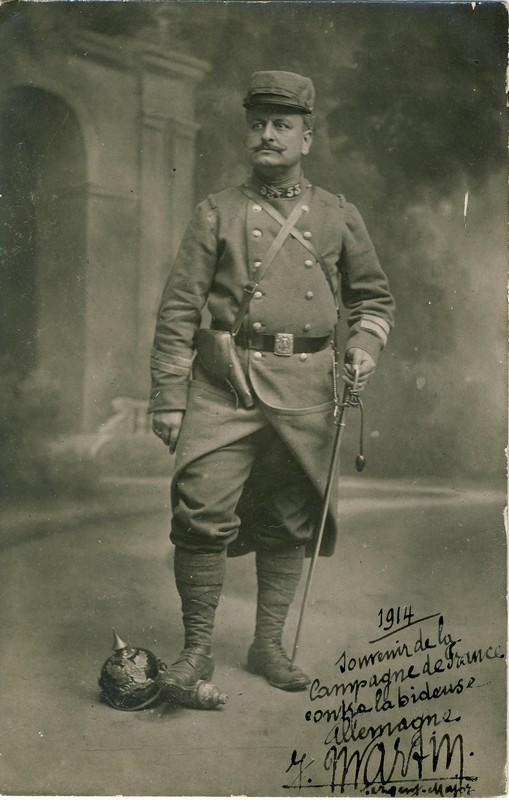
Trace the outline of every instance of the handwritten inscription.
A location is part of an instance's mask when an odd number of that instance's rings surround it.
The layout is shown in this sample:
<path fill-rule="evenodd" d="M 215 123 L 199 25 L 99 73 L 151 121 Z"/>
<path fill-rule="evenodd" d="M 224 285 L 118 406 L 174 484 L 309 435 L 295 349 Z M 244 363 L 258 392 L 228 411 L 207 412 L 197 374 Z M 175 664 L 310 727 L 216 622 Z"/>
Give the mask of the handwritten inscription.
<path fill-rule="evenodd" d="M 474 753 L 467 745 L 461 723 L 462 715 L 457 705 L 459 698 L 479 686 L 477 668 L 484 663 L 506 658 L 500 644 L 470 650 L 461 646 L 461 639 L 448 630 L 443 615 L 438 613 L 417 618 L 410 606 L 400 606 L 386 610 L 380 609 L 378 616 L 378 635 L 369 642 L 371 649 L 357 655 L 344 649 L 335 661 L 333 681 L 315 677 L 309 688 L 309 702 L 304 714 L 305 722 L 321 732 L 322 753 L 291 752 L 286 770 L 288 780 L 282 788 L 297 790 L 325 789 L 333 793 L 347 793 L 354 790 L 366 796 L 470 796 L 478 777 L 471 773 Z"/>

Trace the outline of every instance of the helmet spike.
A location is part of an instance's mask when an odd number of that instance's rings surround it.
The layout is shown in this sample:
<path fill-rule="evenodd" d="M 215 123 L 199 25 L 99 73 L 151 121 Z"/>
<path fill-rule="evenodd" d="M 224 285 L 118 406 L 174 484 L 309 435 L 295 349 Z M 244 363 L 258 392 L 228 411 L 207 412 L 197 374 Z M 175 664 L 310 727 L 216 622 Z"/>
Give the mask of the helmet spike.
<path fill-rule="evenodd" d="M 112 648 L 114 651 L 118 651 L 126 649 L 127 645 L 120 637 L 117 633 L 113 627 L 113 643 Z"/>

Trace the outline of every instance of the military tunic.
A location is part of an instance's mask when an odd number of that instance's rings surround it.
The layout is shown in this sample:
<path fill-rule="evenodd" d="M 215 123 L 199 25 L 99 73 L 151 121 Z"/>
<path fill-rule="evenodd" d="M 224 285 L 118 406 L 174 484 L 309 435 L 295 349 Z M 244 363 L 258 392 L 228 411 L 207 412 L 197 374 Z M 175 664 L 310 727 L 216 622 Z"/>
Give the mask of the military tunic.
<path fill-rule="evenodd" d="M 193 336 L 201 324 L 203 309 L 207 306 L 214 327 L 231 329 L 247 281 L 260 281 L 242 325 L 245 335 L 289 333 L 302 338 L 330 337 L 337 322 L 336 302 L 317 258 L 295 236 L 289 235 L 265 274 L 263 270 L 265 254 L 281 227 L 263 208 L 262 202 L 270 202 L 285 218 L 298 203 L 300 215 L 295 227 L 305 241 L 311 242 L 319 253 L 334 290 L 347 310 L 349 331 L 346 348 L 361 347 L 376 360 L 393 323 L 394 301 L 363 221 L 353 204 L 302 181 L 302 194 L 289 200 L 265 200 L 260 193 L 261 185 L 254 175 L 249 183 L 210 196 L 196 207 L 163 293 L 151 357 L 152 387 L 149 411 L 188 409 L 179 441 L 172 490 L 174 510 L 179 504 L 179 481 L 186 467 L 202 456 L 227 446 L 260 427 L 259 415 L 262 410 L 265 424 L 271 425 L 309 479 L 317 507 L 325 486 L 333 436 L 333 348 L 284 356 L 251 347 L 239 351 L 258 403 L 254 414 L 235 407 L 234 399 L 227 390 L 213 384 L 201 370 L 193 369 Z M 332 553 L 334 536 L 334 498 L 322 552 Z M 207 420 L 207 408 L 217 423 L 211 426 Z"/>

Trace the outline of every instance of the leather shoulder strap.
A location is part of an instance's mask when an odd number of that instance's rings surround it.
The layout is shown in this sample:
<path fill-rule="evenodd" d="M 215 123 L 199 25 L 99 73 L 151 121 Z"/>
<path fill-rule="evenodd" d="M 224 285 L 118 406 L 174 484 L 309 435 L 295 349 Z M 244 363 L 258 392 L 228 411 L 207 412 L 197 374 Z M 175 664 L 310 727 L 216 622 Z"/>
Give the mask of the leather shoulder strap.
<path fill-rule="evenodd" d="M 264 276 L 288 237 L 293 231 L 295 225 L 302 214 L 302 202 L 308 198 L 309 190 L 306 191 L 300 202 L 296 204 L 287 219 L 282 215 L 272 206 L 253 192 L 247 187 L 242 187 L 241 191 L 248 197 L 254 201 L 263 208 L 266 213 L 278 222 L 281 226 L 280 230 L 273 240 L 266 253 L 262 258 L 261 268 L 257 276 L 258 282 Z"/>
<path fill-rule="evenodd" d="M 286 238 L 290 234 L 312 254 L 318 262 L 326 279 L 333 297 L 338 320 L 340 316 L 340 308 L 337 299 L 337 295 L 333 285 L 331 277 L 322 256 L 315 246 L 310 241 L 305 239 L 300 231 L 294 227 L 297 220 L 301 214 L 297 214 L 294 220 L 291 218 L 297 207 L 300 211 L 304 198 L 308 199 L 309 188 L 288 218 L 286 219 L 271 205 L 267 203 L 252 192 L 246 187 L 242 187 L 241 191 L 249 197 L 257 202 L 270 216 L 281 224 L 282 229 L 274 240 L 267 254 L 268 255 L 281 234 L 284 225 L 285 231 L 284 237 L 271 258 L 270 264 Z M 267 267 L 267 258 L 261 263 L 265 265 L 262 275 L 266 273 Z"/>

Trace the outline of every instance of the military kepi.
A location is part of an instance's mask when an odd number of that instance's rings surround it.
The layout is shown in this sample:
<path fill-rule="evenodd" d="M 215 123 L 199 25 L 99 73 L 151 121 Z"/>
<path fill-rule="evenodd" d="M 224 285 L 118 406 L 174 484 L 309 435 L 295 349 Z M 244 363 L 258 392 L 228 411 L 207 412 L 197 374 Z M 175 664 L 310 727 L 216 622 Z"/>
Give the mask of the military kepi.
<path fill-rule="evenodd" d="M 280 71 L 259 71 L 252 75 L 248 92 L 243 103 L 245 109 L 256 105 L 265 104 L 284 106 L 302 113 L 311 113 L 313 109 L 315 91 L 311 79 L 292 72 Z"/>

